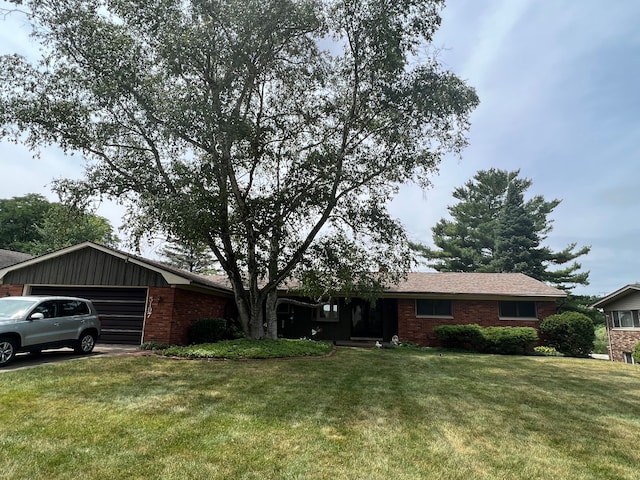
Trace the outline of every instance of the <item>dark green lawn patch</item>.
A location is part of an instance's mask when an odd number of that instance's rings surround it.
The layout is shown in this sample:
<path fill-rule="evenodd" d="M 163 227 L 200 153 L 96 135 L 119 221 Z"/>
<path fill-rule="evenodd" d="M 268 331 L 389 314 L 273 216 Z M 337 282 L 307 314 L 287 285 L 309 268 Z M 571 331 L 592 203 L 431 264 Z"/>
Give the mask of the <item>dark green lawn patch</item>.
<path fill-rule="evenodd" d="M 640 420 L 640 369 L 637 365 L 559 357 L 525 357 L 427 351 L 410 349 L 340 349 L 329 358 L 265 362 L 198 362 L 172 361 L 156 356 L 95 357 L 0 373 L 0 452 L 1 478 L 61 480 L 71 478 L 96 479 L 319 480 L 331 479 L 404 480 L 440 479 L 449 480 L 546 480 L 637 479 L 640 454 L 637 444 Z"/>
<path fill-rule="evenodd" d="M 212 343 L 201 344 L 186 346 L 174 346 L 164 349 L 161 353 L 166 356 L 174 356 L 188 358 L 250 359 L 258 359 L 315 356 L 321 356 L 329 353 L 334 349 L 331 343 L 306 340 L 291 340 L 287 339 L 271 340 L 259 340 L 239 339 Z"/>

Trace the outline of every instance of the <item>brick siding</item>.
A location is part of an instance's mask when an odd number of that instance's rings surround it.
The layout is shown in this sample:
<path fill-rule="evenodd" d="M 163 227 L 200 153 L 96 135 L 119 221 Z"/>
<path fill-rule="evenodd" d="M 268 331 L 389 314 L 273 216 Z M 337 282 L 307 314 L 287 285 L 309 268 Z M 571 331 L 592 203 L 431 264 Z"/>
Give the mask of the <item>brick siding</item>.
<path fill-rule="evenodd" d="M 610 356 L 613 361 L 623 362 L 625 361 L 623 353 L 628 352 L 632 353 L 635 345 L 640 342 L 640 330 L 636 329 L 633 330 L 629 329 L 609 329 L 608 333 L 610 338 Z"/>
<path fill-rule="evenodd" d="M 433 330 L 437 326 L 442 325 L 465 324 L 477 324 L 484 327 L 491 326 L 524 326 L 537 328 L 540 321 L 548 316 L 556 313 L 556 305 L 554 301 L 544 302 L 536 302 L 538 320 L 500 320 L 499 315 L 499 302 L 494 300 L 452 300 L 452 318 L 429 317 L 416 317 L 415 299 L 398 299 L 398 334 L 401 341 L 408 341 L 424 346 L 438 346 L 439 342 Z"/>
<path fill-rule="evenodd" d="M 165 288 L 149 287 L 149 296 L 151 301 L 147 311 L 147 317 L 145 321 L 143 342 L 159 342 L 171 344 L 186 344 L 188 340 L 188 330 L 198 320 L 205 318 L 224 318 L 227 305 L 232 299 L 204 293 L 172 288 Z"/>
<path fill-rule="evenodd" d="M 24 288 L 24 285 L 20 284 L 2 284 L 0 287 L 0 297 L 11 296 L 22 296 Z"/>

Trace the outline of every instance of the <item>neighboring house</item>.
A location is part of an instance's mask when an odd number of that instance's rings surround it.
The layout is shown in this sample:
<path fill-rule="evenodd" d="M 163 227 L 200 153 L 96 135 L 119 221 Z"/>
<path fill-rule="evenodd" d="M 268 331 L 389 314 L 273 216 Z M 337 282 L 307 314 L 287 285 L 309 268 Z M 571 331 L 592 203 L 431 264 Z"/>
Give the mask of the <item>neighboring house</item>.
<path fill-rule="evenodd" d="M 86 242 L 14 264 L 0 269 L 0 295 L 51 294 L 79 296 L 92 300 L 102 318 L 102 342 L 138 344 L 151 341 L 178 344 L 187 343 L 189 327 L 198 319 L 217 317 L 235 319 L 237 314 L 232 291 L 222 277 L 209 277 L 195 274 L 90 242 Z M 439 344 L 432 329 L 437 325 L 474 323 L 484 326 L 537 326 L 541 320 L 556 312 L 556 301 L 566 296 L 564 292 L 522 274 L 478 273 L 411 273 L 404 282 L 388 288 L 374 304 L 359 298 L 337 298 L 319 307 L 301 306 L 301 298 L 288 291 L 280 291 L 281 301 L 277 311 L 279 335 L 288 338 L 315 338 L 339 343 L 389 341 L 396 335 L 403 341 L 428 346 Z"/>
<path fill-rule="evenodd" d="M 410 342 L 425 346 L 438 346 L 438 341 L 433 330 L 437 325 L 466 324 L 478 324 L 482 326 L 528 326 L 537 328 L 541 320 L 556 313 L 556 300 L 567 297 L 564 292 L 525 275 L 517 273 L 425 273 L 417 272 L 408 274 L 406 281 L 386 289 L 374 306 L 365 300 L 339 298 L 320 308 L 310 308 L 291 303 L 282 302 L 278 308 L 278 332 L 288 338 L 305 337 L 343 342 L 374 341 L 388 342 L 397 334 L 401 342 Z M 287 292 L 281 292 L 281 297 L 287 297 Z"/>
<path fill-rule="evenodd" d="M 196 320 L 207 317 L 229 317 L 234 315 L 235 306 L 231 290 L 205 277 L 90 242 L 80 244 L 37 257 L 0 269 L 0 296 L 33 294 L 38 295 L 52 294 L 76 296 L 92 300 L 102 320 L 101 342 L 137 344 L 150 341 L 179 344 L 186 343 L 189 328 Z"/>
<path fill-rule="evenodd" d="M 640 342 L 640 284 L 630 284 L 606 296 L 591 306 L 595 308 L 601 309 L 605 312 L 607 332 L 609 339 L 610 358 L 614 361 L 630 363 L 634 363 L 632 353 L 635 345 Z"/>
<path fill-rule="evenodd" d="M 0 249 L 0 269 L 5 267 L 10 266 L 28 259 L 33 258 L 31 255 L 24 253 L 11 251 L 9 250 Z"/>

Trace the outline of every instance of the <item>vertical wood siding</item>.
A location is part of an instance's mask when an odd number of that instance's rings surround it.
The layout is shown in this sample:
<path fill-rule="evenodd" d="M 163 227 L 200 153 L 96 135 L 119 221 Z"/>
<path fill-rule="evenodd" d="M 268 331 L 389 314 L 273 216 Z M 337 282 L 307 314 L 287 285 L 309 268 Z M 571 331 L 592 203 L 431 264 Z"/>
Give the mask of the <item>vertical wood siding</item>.
<path fill-rule="evenodd" d="M 4 283 L 11 284 L 77 285 L 130 286 L 151 286 L 164 287 L 169 286 L 161 274 L 92 248 L 86 248 L 28 266 L 9 273 L 4 277 Z"/>

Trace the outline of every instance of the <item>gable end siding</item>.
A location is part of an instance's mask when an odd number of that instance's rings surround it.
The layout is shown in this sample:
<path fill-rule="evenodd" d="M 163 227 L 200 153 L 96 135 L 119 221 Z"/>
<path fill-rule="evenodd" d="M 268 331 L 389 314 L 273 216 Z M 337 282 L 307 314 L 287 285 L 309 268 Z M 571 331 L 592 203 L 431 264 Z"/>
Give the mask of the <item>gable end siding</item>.
<path fill-rule="evenodd" d="M 9 284 L 76 285 L 133 286 L 149 286 L 164 287 L 168 286 L 162 275 L 158 273 L 104 252 L 90 248 L 85 248 L 22 268 L 6 273 L 2 283 Z"/>

